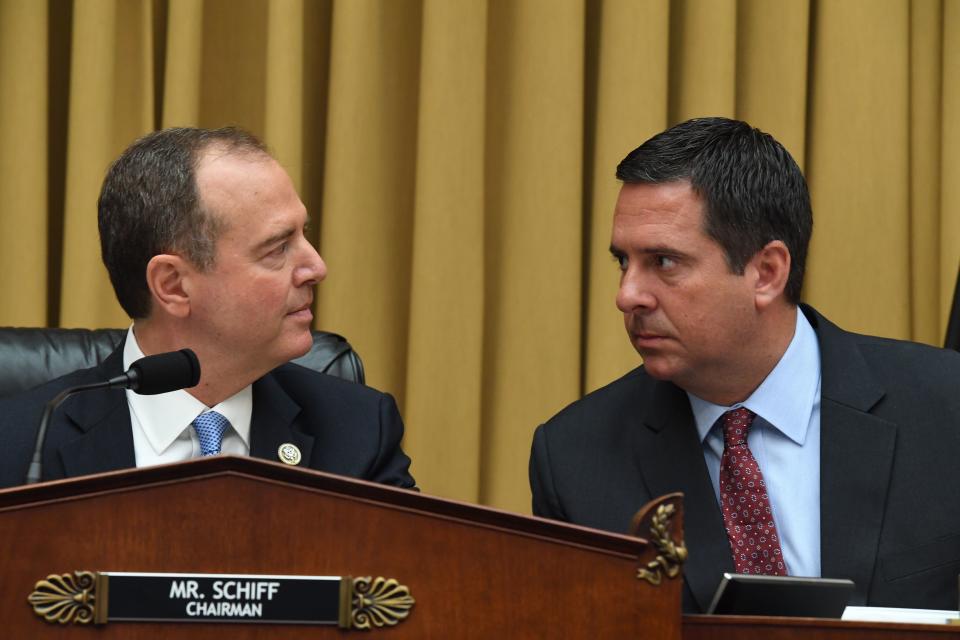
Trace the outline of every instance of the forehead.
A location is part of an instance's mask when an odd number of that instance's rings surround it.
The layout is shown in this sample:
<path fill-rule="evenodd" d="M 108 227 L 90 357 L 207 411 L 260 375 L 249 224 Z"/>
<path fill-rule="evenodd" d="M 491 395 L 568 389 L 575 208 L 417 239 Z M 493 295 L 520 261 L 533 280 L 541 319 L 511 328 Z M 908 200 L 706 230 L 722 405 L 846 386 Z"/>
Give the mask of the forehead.
<path fill-rule="evenodd" d="M 259 220 L 267 220 L 290 217 L 305 217 L 306 211 L 286 171 L 271 156 L 260 153 L 226 153 L 214 151 L 207 151 L 201 158 L 196 170 L 196 182 L 201 202 L 209 214 L 217 215 L 221 222 L 232 225 Z"/>
<path fill-rule="evenodd" d="M 206 204 L 223 199 L 241 201 L 255 196 L 259 198 L 270 197 L 279 174 L 285 175 L 282 169 L 272 158 L 264 154 L 244 153 L 232 153 L 215 147 L 204 152 L 201 156 L 196 169 L 196 183 L 201 198 Z"/>
<path fill-rule="evenodd" d="M 637 235 L 655 237 L 659 240 L 686 236 L 690 238 L 709 239 L 704 230 L 704 204 L 702 198 L 697 194 L 688 181 L 677 181 L 668 183 L 654 184 L 640 183 L 623 185 L 619 194 L 614 214 L 613 235 L 614 243 L 635 240 Z"/>

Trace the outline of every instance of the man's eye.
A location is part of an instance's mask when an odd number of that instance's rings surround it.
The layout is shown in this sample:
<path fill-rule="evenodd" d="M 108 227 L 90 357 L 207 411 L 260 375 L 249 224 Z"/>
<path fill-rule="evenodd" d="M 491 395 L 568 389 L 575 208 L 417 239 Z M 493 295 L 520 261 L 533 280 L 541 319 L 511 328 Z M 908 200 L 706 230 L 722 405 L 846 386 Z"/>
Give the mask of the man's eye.
<path fill-rule="evenodd" d="M 628 263 L 626 256 L 620 255 L 612 255 L 613 260 L 617 263 L 618 267 L 621 271 L 626 271 Z"/>
<path fill-rule="evenodd" d="M 675 267 L 677 263 L 674 259 L 668 256 L 664 256 L 660 255 L 655 257 L 655 260 L 658 267 L 663 270 L 669 270 Z"/>
<path fill-rule="evenodd" d="M 277 256 L 282 255 L 287 252 L 288 247 L 288 243 L 284 242 L 279 245 L 273 249 L 269 254 Z"/>

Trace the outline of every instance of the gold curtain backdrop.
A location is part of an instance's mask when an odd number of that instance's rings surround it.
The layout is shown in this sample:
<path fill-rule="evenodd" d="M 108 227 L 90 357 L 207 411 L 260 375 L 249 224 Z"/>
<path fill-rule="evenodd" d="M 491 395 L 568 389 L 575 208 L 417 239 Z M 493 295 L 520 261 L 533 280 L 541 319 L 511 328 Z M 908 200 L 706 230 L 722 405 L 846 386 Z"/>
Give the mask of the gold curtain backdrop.
<path fill-rule="evenodd" d="M 425 492 L 520 511 L 529 510 L 526 468 L 532 429 L 555 411 L 639 364 L 613 302 L 619 274 L 607 251 L 619 159 L 649 136 L 690 116 L 719 115 L 741 118 L 772 133 L 790 149 L 809 178 L 816 220 L 804 298 L 846 329 L 940 344 L 960 260 L 960 79 L 960 3 L 953 0 L 94 0 L 0 0 L 0 325 L 126 327 L 99 258 L 95 204 L 105 167 L 132 139 L 159 127 L 241 125 L 262 136 L 289 171 L 312 215 L 318 246 L 330 270 L 317 292 L 318 327 L 346 334 L 364 359 L 371 385 L 395 394 L 403 410 L 414 473 Z"/>

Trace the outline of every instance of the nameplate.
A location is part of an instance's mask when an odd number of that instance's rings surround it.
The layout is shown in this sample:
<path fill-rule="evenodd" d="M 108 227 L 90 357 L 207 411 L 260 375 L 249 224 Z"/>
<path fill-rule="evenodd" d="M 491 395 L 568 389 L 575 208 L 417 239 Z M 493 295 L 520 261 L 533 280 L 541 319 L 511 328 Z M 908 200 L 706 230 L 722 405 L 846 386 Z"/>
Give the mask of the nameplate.
<path fill-rule="evenodd" d="M 139 573 L 103 572 L 109 595 L 107 621 L 139 621 L 262 622 L 304 624 L 339 624 L 341 578 L 337 577 L 305 577 L 283 576 Z"/>
<path fill-rule="evenodd" d="M 406 618 L 414 602 L 407 588 L 393 579 L 363 577 L 223 574 L 103 572 L 75 571 L 71 574 L 54 574 L 38 582 L 28 599 L 36 614 L 51 623 L 104 624 L 116 622 L 182 622 L 335 625 L 346 629 L 391 626 Z"/>

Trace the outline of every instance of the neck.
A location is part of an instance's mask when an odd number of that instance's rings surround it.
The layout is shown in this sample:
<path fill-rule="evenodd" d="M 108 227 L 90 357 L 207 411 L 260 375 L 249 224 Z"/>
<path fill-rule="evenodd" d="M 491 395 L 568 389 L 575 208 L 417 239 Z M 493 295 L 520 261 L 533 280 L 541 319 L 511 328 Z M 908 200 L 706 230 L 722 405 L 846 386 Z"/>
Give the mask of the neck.
<path fill-rule="evenodd" d="M 208 407 L 212 407 L 237 393 L 266 373 L 246 363 L 238 362 L 236 358 L 205 347 L 205 341 L 196 339 L 186 332 L 162 323 L 147 319 L 134 321 L 134 332 L 139 346 L 144 355 L 150 355 L 189 348 L 195 352 L 201 365 L 201 377 L 197 386 L 184 390 Z"/>

